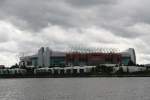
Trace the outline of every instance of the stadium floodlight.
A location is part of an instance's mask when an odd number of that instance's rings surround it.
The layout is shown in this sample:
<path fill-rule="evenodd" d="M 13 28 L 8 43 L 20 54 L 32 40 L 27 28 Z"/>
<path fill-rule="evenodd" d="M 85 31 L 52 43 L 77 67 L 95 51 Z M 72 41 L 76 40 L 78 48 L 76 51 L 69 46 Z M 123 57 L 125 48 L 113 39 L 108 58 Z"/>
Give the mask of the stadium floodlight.
<path fill-rule="evenodd" d="M 78 46 L 72 46 L 69 52 L 74 53 L 115 53 L 119 52 L 119 49 L 117 48 L 118 49 L 114 48 L 99 48 L 97 47 L 93 48 L 87 47 L 83 47 L 80 45 Z"/>

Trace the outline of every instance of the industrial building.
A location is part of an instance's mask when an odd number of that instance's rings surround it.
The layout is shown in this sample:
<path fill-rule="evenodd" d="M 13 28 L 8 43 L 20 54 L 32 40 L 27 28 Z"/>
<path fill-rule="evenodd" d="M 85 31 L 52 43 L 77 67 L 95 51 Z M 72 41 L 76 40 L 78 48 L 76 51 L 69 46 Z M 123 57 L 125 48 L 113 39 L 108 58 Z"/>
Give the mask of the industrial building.
<path fill-rule="evenodd" d="M 133 48 L 129 48 L 129 49 L 123 52 L 114 52 L 110 50 L 109 52 L 95 51 L 78 51 L 66 52 L 54 51 L 50 49 L 47 46 L 46 48 L 42 47 L 43 48 L 40 48 L 37 54 L 29 56 L 20 57 L 20 65 L 31 66 L 38 68 L 45 67 L 59 67 L 82 66 L 94 66 L 102 64 L 117 64 L 128 65 L 131 61 L 134 64 L 136 64 L 136 59 L 135 50 Z"/>

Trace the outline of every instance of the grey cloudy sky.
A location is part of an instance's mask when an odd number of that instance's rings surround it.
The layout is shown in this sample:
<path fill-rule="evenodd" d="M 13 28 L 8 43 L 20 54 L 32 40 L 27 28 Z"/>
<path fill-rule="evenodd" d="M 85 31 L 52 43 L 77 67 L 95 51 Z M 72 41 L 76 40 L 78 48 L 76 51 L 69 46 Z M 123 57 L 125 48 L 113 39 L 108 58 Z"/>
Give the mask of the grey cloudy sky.
<path fill-rule="evenodd" d="M 73 46 L 77 46 L 81 45 L 87 47 L 97 47 L 118 48 L 121 50 L 123 50 L 131 47 L 136 49 L 138 63 L 150 63 L 150 40 L 149 42 L 150 34 L 150 0 L 88 0 L 0 0 L 0 64 L 4 64 L 8 66 L 18 62 L 18 56 L 23 52 L 26 54 L 36 52 L 39 47 L 44 46 L 48 46 L 54 49 L 64 49 L 69 48 Z"/>

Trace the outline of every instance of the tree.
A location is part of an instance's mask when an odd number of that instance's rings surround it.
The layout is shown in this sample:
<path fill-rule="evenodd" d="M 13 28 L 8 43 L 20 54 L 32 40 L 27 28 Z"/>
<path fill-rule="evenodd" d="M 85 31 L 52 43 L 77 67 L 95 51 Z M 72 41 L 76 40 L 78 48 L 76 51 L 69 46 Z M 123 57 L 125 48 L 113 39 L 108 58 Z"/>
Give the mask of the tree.
<path fill-rule="evenodd" d="M 129 68 L 127 66 L 127 73 L 129 73 Z"/>
<path fill-rule="evenodd" d="M 112 67 L 104 66 L 106 65 L 101 65 L 96 67 L 96 71 L 101 72 L 104 74 L 109 74 L 113 72 L 113 68 Z"/>
<path fill-rule="evenodd" d="M 119 67 L 119 70 L 115 73 L 119 74 L 123 74 L 124 72 L 122 67 Z"/>
<path fill-rule="evenodd" d="M 10 68 L 12 69 L 17 68 L 19 68 L 19 66 L 16 62 L 16 64 L 11 66 Z"/>
<path fill-rule="evenodd" d="M 135 66 L 136 65 L 130 58 L 128 65 L 129 66 Z"/>

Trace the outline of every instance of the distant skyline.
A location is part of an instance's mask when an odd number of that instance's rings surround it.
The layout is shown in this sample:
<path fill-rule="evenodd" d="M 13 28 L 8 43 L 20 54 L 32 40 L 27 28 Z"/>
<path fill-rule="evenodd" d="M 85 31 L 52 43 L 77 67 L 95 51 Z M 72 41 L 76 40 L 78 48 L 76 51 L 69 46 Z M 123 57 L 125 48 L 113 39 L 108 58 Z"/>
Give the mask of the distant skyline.
<path fill-rule="evenodd" d="M 105 48 L 118 48 L 122 50 L 129 48 L 134 48 L 136 52 L 137 58 L 137 63 L 150 63 L 150 10 L 150 1 L 146 0 L 130 0 L 132 1 L 124 0 L 0 0 L 0 65 L 4 65 L 9 66 L 18 62 L 18 58 L 20 54 L 24 52 L 25 54 L 37 52 L 38 49 L 43 46 L 47 46 L 53 49 L 61 50 L 70 48 L 74 46 L 92 47 Z"/>

